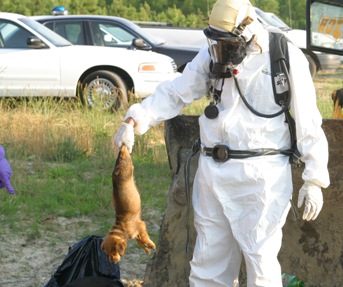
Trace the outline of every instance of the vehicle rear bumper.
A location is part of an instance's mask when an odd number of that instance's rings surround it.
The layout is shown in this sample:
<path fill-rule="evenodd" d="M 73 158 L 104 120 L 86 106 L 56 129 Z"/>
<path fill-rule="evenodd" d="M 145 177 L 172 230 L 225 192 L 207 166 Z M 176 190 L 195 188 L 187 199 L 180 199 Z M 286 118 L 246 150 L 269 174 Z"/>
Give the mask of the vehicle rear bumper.
<path fill-rule="evenodd" d="M 341 63 L 341 57 L 337 55 L 330 54 L 324 53 L 319 53 L 317 54 L 316 54 L 320 63 L 322 71 L 323 70 L 332 69 L 336 69 L 340 67 Z"/>
<path fill-rule="evenodd" d="M 141 80 L 143 81 L 135 82 L 135 97 L 138 98 L 144 98 L 152 94 L 155 90 L 157 86 L 161 83 L 165 81 L 170 80 L 170 81 L 181 75 L 181 73 L 178 72 L 174 73 L 169 73 L 166 78 L 165 74 L 161 74 L 160 76 L 155 74 L 150 77 L 144 77 L 146 78 Z"/>

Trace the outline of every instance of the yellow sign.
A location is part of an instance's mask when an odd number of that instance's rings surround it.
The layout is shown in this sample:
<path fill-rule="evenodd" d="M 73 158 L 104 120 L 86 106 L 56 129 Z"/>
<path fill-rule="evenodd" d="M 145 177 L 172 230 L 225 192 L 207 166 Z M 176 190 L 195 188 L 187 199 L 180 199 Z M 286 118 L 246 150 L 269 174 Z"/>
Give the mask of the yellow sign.
<path fill-rule="evenodd" d="M 335 17 L 323 16 L 325 17 L 322 17 L 319 25 L 318 26 L 318 32 L 331 35 L 335 38 L 338 39 L 342 39 L 343 37 L 343 18 Z"/>

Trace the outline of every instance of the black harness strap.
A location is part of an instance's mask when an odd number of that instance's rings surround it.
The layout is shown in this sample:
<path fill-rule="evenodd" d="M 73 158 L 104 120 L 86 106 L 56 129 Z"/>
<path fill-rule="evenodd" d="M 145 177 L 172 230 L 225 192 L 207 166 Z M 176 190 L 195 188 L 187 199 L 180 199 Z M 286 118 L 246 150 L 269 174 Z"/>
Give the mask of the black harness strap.
<path fill-rule="evenodd" d="M 271 65 L 271 69 L 273 89 L 275 101 L 278 105 L 282 106 L 288 101 L 290 94 L 290 87 L 288 82 L 288 78 L 285 74 L 290 70 L 289 57 L 287 39 L 285 35 L 281 33 L 277 33 L 269 32 L 269 48 Z M 287 85 L 286 89 L 282 91 L 278 90 L 277 87 L 282 85 Z M 286 70 L 284 67 L 281 62 L 284 62 L 286 66 Z"/>
<path fill-rule="evenodd" d="M 275 101 L 278 105 L 283 106 L 288 102 L 290 102 L 291 92 L 291 86 L 289 74 L 290 66 L 289 61 L 288 44 L 288 40 L 283 33 L 277 33 L 269 32 L 270 39 L 269 45 L 271 64 L 272 83 L 273 87 L 274 97 Z M 296 125 L 294 119 L 290 113 L 290 109 L 288 106 L 285 112 L 285 117 L 289 127 L 291 142 L 291 150 L 293 150 L 293 153 L 290 157 L 290 163 L 300 165 L 301 163 L 300 159 L 301 155 L 297 148 Z"/>

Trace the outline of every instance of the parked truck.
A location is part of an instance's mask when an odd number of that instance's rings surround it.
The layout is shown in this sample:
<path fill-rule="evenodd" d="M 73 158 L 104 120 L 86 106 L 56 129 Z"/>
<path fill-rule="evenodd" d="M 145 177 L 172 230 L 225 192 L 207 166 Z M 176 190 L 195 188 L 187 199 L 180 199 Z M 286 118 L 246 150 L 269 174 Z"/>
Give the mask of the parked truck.
<path fill-rule="evenodd" d="M 307 48 L 311 51 L 315 51 L 343 56 L 343 0 L 307 0 L 306 13 Z M 343 103 L 343 88 L 332 92 L 332 98 L 334 105 L 334 109 L 333 118 L 343 119 L 342 111 Z"/>

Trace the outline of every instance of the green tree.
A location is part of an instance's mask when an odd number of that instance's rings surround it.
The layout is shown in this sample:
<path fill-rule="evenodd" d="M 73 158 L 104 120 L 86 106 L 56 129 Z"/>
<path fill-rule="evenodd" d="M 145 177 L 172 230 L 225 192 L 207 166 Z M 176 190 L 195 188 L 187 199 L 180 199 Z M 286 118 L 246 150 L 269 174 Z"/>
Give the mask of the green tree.
<path fill-rule="evenodd" d="M 24 15 L 30 15 L 30 1 L 27 1 L 27 0 L 24 2 L 20 0 L 12 0 L 10 1 L 4 1 L 2 10 L 0 11 L 6 12 L 23 14 Z"/>
<path fill-rule="evenodd" d="M 98 1 L 96 0 L 86 0 L 82 1 L 76 0 L 71 0 L 70 6 L 70 10 L 69 11 L 73 13 L 71 14 L 99 14 Z"/>
<path fill-rule="evenodd" d="M 291 27 L 295 29 L 305 29 L 306 25 L 306 0 L 280 0 L 279 3 L 279 16 Z"/>
<path fill-rule="evenodd" d="M 124 17 L 121 15 L 125 15 L 128 8 L 125 6 L 124 5 L 121 0 L 111 0 L 113 1 L 108 1 L 108 5 L 106 10 L 106 14 L 112 16 L 117 16 Z"/>
<path fill-rule="evenodd" d="M 142 6 L 140 6 L 137 16 L 138 16 L 138 19 L 136 20 L 143 21 L 151 21 L 151 20 L 153 17 L 152 12 L 148 3 L 145 2 Z"/>
<path fill-rule="evenodd" d="M 171 7 L 173 8 L 168 8 L 166 12 L 166 14 L 169 20 L 167 21 L 173 23 L 174 26 L 183 27 L 185 27 L 184 26 L 186 22 L 186 17 L 185 17 L 180 9 L 176 8 L 176 6 Z"/>
<path fill-rule="evenodd" d="M 157 0 L 159 1 L 153 0 L 148 0 L 146 1 L 151 8 L 151 9 L 157 13 L 167 10 L 170 7 L 172 7 L 177 5 L 176 0 Z"/>
<path fill-rule="evenodd" d="M 292 14 L 291 23 L 294 28 L 301 29 L 306 29 L 306 2 L 305 0 L 293 1 L 295 0 L 291 1 L 291 8 Z"/>
<path fill-rule="evenodd" d="M 8 9 L 8 8 L 10 4 L 10 0 L 3 0 L 1 1 L 0 2 L 0 11 L 3 12 L 9 12 Z"/>
<path fill-rule="evenodd" d="M 70 14 L 89 14 L 112 15 L 123 17 L 132 20 L 172 22 L 175 26 L 196 27 L 203 27 L 207 24 L 202 20 L 209 15 L 216 0 L 146 0 L 144 1 L 138 0 L 43 0 L 0 0 L 0 11 L 12 12 L 27 15 L 33 15 L 50 14 L 53 7 L 58 6 L 65 6 L 68 10 Z M 273 12 L 293 28 L 305 29 L 305 10 L 306 0 L 250 0 L 253 5 L 267 12 Z"/>
<path fill-rule="evenodd" d="M 106 15 L 107 13 L 107 12 L 113 3 L 114 0 L 98 0 L 98 6 L 102 8 L 99 9 L 99 14 L 102 15 Z"/>
<path fill-rule="evenodd" d="M 54 6 L 53 3 L 53 1 L 49 0 L 31 0 L 29 8 L 30 8 L 30 14 L 28 15 L 49 15 Z"/>
<path fill-rule="evenodd" d="M 255 7 L 259 8 L 264 11 L 267 12 L 271 12 L 277 15 L 279 14 L 279 1 L 275 0 L 255 0 L 254 3 L 252 3 Z"/>
<path fill-rule="evenodd" d="M 291 1 L 289 0 L 281 0 L 279 4 L 279 15 L 281 19 L 291 27 L 293 26 L 293 24 L 291 20 L 292 19 L 292 15 L 291 6 L 292 8 Z"/>

